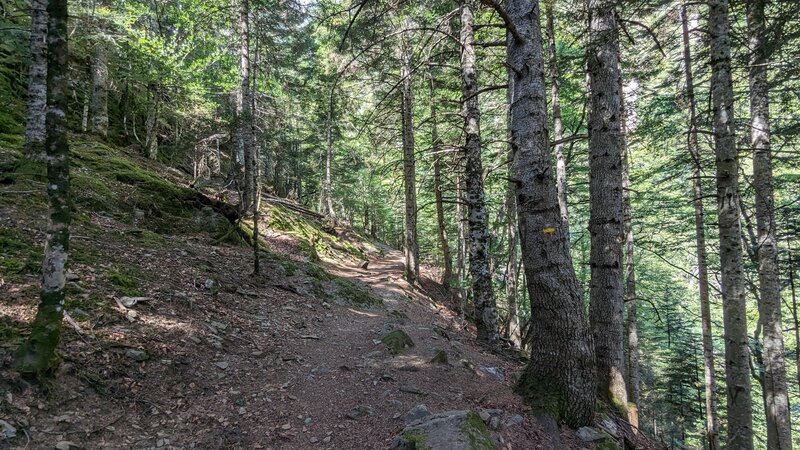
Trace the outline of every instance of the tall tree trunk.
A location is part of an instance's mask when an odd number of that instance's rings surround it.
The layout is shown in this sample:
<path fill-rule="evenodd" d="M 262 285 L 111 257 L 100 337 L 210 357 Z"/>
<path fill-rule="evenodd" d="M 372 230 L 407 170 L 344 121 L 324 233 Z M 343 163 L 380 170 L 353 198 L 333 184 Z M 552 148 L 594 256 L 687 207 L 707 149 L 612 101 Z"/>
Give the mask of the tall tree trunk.
<path fill-rule="evenodd" d="M 253 119 L 250 72 L 250 53 L 249 0 L 242 0 L 240 7 L 239 28 L 240 42 L 239 65 L 240 87 L 237 99 L 237 136 L 240 153 L 243 157 L 243 165 L 244 171 L 243 184 L 240 188 L 240 210 L 245 212 L 250 210 L 255 199 L 254 195 L 255 191 L 254 167 L 257 162 L 257 154 L 253 134 Z"/>
<path fill-rule="evenodd" d="M 495 347 L 500 341 L 496 303 L 492 285 L 492 276 L 489 260 L 489 250 L 488 215 L 485 205 L 480 135 L 480 113 L 478 105 L 478 85 L 474 43 L 474 19 L 468 2 L 461 2 L 461 29 L 460 33 L 461 51 L 461 63 L 463 106 L 465 117 L 464 129 L 466 138 L 464 150 L 465 162 L 466 193 L 469 227 L 469 244 L 471 285 L 474 305 L 475 320 L 478 339 Z"/>
<path fill-rule="evenodd" d="M 728 418 L 728 447 L 732 449 L 753 449 L 751 382 L 749 368 L 749 354 L 747 328 L 746 298 L 741 241 L 739 194 L 738 158 L 735 140 L 732 79 L 731 75 L 728 0 L 710 0 L 708 22 L 710 37 L 711 84 L 713 111 L 713 128 L 716 158 L 718 221 L 720 244 L 721 285 L 723 305 Z"/>
<path fill-rule="evenodd" d="M 442 166 L 441 141 L 438 134 L 437 99 L 435 93 L 435 82 L 431 71 L 429 69 L 430 103 L 431 125 L 431 138 L 434 157 L 433 161 L 434 175 L 433 179 L 437 222 L 438 235 L 443 258 L 443 269 L 442 284 L 449 289 L 453 277 L 452 266 L 452 260 L 445 222 L 443 202 L 442 183 Z"/>
<path fill-rule="evenodd" d="M 92 87 L 91 108 L 91 120 L 92 132 L 104 137 L 107 136 L 109 123 L 107 102 L 108 94 L 108 78 L 107 51 L 105 42 L 102 41 L 95 43 L 94 53 L 91 65 L 91 83 Z"/>
<path fill-rule="evenodd" d="M 69 193 L 69 169 L 66 115 L 69 81 L 67 20 L 68 16 L 67 0 L 49 0 L 47 6 L 48 22 L 47 37 L 47 99 L 46 130 L 47 192 L 50 208 L 47 238 L 42 268 L 42 286 L 38 308 L 29 338 L 18 349 L 15 367 L 21 373 L 28 376 L 41 376 L 50 374 L 57 365 L 56 350 L 61 334 L 65 293 L 66 265 L 68 259 L 71 217 Z"/>
<path fill-rule="evenodd" d="M 560 83 L 554 25 L 554 15 L 553 11 L 555 0 L 547 0 L 545 4 L 545 9 L 548 39 L 549 61 L 549 76 L 551 83 L 552 117 L 554 133 L 553 139 L 556 143 L 554 149 L 556 160 L 556 180 L 560 213 L 564 223 L 565 231 L 569 236 L 569 227 L 567 197 L 566 163 L 563 151 L 564 145 L 561 141 L 563 137 L 563 128 L 561 116 L 560 97 Z"/>
<path fill-rule="evenodd" d="M 798 309 L 794 275 L 795 271 L 793 260 L 793 255 L 791 247 L 789 245 L 788 252 L 788 264 L 789 276 L 788 274 L 792 304 L 791 302 L 794 328 L 795 344 L 795 349 L 797 380 L 800 386 L 800 316 L 798 316 Z"/>
<path fill-rule="evenodd" d="M 333 153 L 332 144 L 333 146 L 332 137 L 333 117 L 335 104 L 334 92 L 336 83 L 334 81 L 330 89 L 326 125 L 326 151 L 324 176 L 322 181 L 320 201 L 320 212 L 335 222 L 336 216 L 332 199 L 332 155 Z"/>
<path fill-rule="evenodd" d="M 408 282 L 413 284 L 417 282 L 419 277 L 419 250 L 417 238 L 417 214 L 414 137 L 413 122 L 413 106 L 410 50 L 404 33 L 401 44 L 401 61 L 400 75 L 402 82 L 402 136 L 405 200 L 405 232 L 404 236 L 405 266 L 405 277 Z"/>
<path fill-rule="evenodd" d="M 627 356 L 627 384 L 629 421 L 633 427 L 633 432 L 638 434 L 639 422 L 638 406 L 640 401 L 640 365 L 639 342 L 637 318 L 637 301 L 635 271 L 633 219 L 631 201 L 631 190 L 628 142 L 627 136 L 629 131 L 627 110 L 628 106 L 625 101 L 623 89 L 619 90 L 623 96 L 620 105 L 620 117 L 623 135 L 622 142 L 622 159 L 623 205 L 623 226 L 625 237 L 625 301 L 627 308 L 626 334 L 628 351 Z"/>
<path fill-rule="evenodd" d="M 589 31 L 587 49 L 587 64 L 590 82 L 590 106 L 589 122 L 590 214 L 589 229 L 591 236 L 590 266 L 591 270 L 590 295 L 590 317 L 597 359 L 598 393 L 627 415 L 627 395 L 624 376 L 625 366 L 623 332 L 624 289 L 622 267 L 622 162 L 621 158 L 622 142 L 620 114 L 621 92 L 618 37 L 614 0 L 589 0 Z"/>
<path fill-rule="evenodd" d="M 530 0 L 507 0 L 507 12 L 519 38 L 509 33 L 507 49 L 508 66 L 513 82 L 511 129 L 514 158 L 512 162 L 512 179 L 515 184 L 522 255 L 531 309 L 530 339 L 533 343 L 529 362 L 516 387 L 535 410 L 552 412 L 572 427 L 590 424 L 595 408 L 595 363 L 592 340 L 584 313 L 582 301 L 569 250 L 569 241 L 561 218 L 555 180 L 553 176 L 547 132 L 547 110 L 545 92 L 539 2 Z"/>
<path fill-rule="evenodd" d="M 698 272 L 698 285 L 700 301 L 703 354 L 706 419 L 706 437 L 709 444 L 709 450 L 720 450 L 720 425 L 717 406 L 716 384 L 710 310 L 707 252 L 706 248 L 701 170 L 701 163 L 697 135 L 697 124 L 691 51 L 691 44 L 688 25 L 687 8 L 684 4 L 681 9 L 681 16 L 683 40 L 683 52 L 687 100 L 689 112 L 689 127 L 687 135 L 687 147 L 693 161 L 692 176 L 696 247 Z"/>
<path fill-rule="evenodd" d="M 32 0 L 30 48 L 31 62 L 29 73 L 26 128 L 25 133 L 25 142 L 27 157 L 34 159 L 44 159 L 44 148 L 46 135 L 45 122 L 47 103 L 47 31 L 48 27 L 47 10 L 47 0 Z"/>
<path fill-rule="evenodd" d="M 747 22 L 750 45 L 749 83 L 750 89 L 751 132 L 750 139 L 753 155 L 756 220 L 758 237 L 759 289 L 759 314 L 763 329 L 764 394 L 767 429 L 767 448 L 771 450 L 792 449 L 791 430 L 787 381 L 784 357 L 779 271 L 778 266 L 770 139 L 768 69 L 770 53 L 766 39 L 766 23 L 764 11 L 766 0 L 747 1 Z"/>
<path fill-rule="evenodd" d="M 456 170 L 456 215 L 458 235 L 457 244 L 457 270 L 459 305 L 459 314 L 463 317 L 465 314 L 466 304 L 468 293 L 464 287 L 466 284 L 466 261 L 468 252 L 467 247 L 468 240 L 467 231 L 467 220 L 465 210 L 465 187 L 464 174 L 459 166 Z"/>
<path fill-rule="evenodd" d="M 515 184 L 512 179 L 513 175 L 509 164 L 508 171 L 508 181 L 506 188 L 505 206 L 507 222 L 508 246 L 508 257 L 506 269 L 505 289 L 508 307 L 508 312 L 505 327 L 507 331 L 507 337 L 517 348 L 522 349 L 523 345 L 522 332 L 519 316 L 518 285 L 520 264 L 518 257 L 519 237 L 517 225 L 517 207 L 515 195 Z M 507 95 L 508 99 L 507 112 L 507 130 L 509 143 L 511 140 L 511 112 L 514 88 L 514 78 L 509 71 L 507 78 L 508 82 Z M 509 145 L 508 152 L 509 162 L 514 160 L 514 150 L 513 145 Z"/>
<path fill-rule="evenodd" d="M 152 81 L 148 86 L 148 94 L 149 98 L 146 121 L 145 122 L 146 133 L 145 140 L 145 150 L 148 158 L 155 160 L 158 155 L 158 113 L 160 96 L 157 85 Z"/>

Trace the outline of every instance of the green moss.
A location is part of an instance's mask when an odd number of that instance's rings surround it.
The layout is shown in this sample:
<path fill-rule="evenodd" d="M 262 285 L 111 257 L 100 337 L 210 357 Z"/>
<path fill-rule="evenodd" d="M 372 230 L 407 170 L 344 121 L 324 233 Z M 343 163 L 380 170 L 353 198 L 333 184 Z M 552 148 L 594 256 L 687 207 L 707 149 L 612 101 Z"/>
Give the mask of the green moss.
<path fill-rule="evenodd" d="M 0 228 L 0 274 L 10 276 L 17 274 L 24 274 L 37 273 L 41 271 L 41 265 L 43 257 L 43 252 L 41 247 L 34 244 L 30 236 L 14 229 L 6 228 Z"/>
<path fill-rule="evenodd" d="M 39 306 L 28 338 L 18 349 L 14 366 L 17 371 L 24 376 L 41 379 L 49 377 L 58 365 L 59 360 L 56 351 L 62 330 L 64 291 L 42 293 Z"/>
<path fill-rule="evenodd" d="M 558 382 L 555 380 L 538 376 L 526 370 L 520 378 L 515 387 L 515 391 L 535 410 L 552 416 L 559 419 L 563 418 L 566 408 L 566 399 L 561 396 L 562 389 Z"/>
<path fill-rule="evenodd" d="M 334 280 L 337 285 L 337 296 L 345 302 L 363 308 L 373 308 L 383 306 L 383 300 L 372 293 L 370 289 L 366 287 L 349 280 L 340 278 Z"/>
<path fill-rule="evenodd" d="M 0 341 L 13 345 L 17 345 L 21 340 L 21 336 L 19 326 L 20 325 L 16 323 L 8 316 L 0 316 Z"/>
<path fill-rule="evenodd" d="M 116 205 L 115 196 L 111 189 L 103 179 L 98 177 L 79 173 L 73 173 L 70 180 L 73 200 L 78 207 L 91 211 L 107 211 L 113 209 Z"/>
<path fill-rule="evenodd" d="M 498 446 L 492 438 L 490 433 L 486 425 L 477 413 L 471 411 L 467 414 L 463 429 L 464 433 L 469 437 L 469 446 L 471 450 L 498 450 Z"/>
<path fill-rule="evenodd" d="M 119 270 L 112 270 L 108 272 L 107 279 L 116 287 L 118 292 L 122 295 L 129 296 L 140 296 L 143 294 L 139 289 L 139 283 L 136 278 L 141 274 L 134 270 L 130 269 L 123 269 Z"/>
<path fill-rule="evenodd" d="M 136 229 L 131 229 L 126 232 L 128 234 L 134 236 L 137 243 L 143 246 L 152 248 L 155 247 L 163 246 L 166 241 L 161 235 L 149 230 L 145 229 L 141 229 L 135 228 Z"/>
<path fill-rule="evenodd" d="M 426 444 L 426 435 L 421 431 L 414 429 L 405 431 L 402 435 L 403 439 L 405 440 L 406 448 L 410 450 L 426 450 L 429 448 Z"/>
<path fill-rule="evenodd" d="M 323 268 L 316 264 L 310 263 L 305 266 L 305 270 L 306 274 L 313 278 L 313 279 L 323 281 L 327 281 L 331 279 L 331 277 Z"/>

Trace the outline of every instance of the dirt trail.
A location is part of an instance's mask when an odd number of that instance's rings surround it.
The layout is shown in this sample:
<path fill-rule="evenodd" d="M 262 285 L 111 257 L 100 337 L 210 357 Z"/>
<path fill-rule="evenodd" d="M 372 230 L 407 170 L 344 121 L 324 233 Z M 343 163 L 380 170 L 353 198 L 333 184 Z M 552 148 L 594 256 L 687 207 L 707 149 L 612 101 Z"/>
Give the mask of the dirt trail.
<path fill-rule="evenodd" d="M 136 265 L 148 283 L 146 294 L 153 300 L 135 306 L 135 318 L 107 306 L 84 321 L 85 335 L 67 328 L 61 345 L 65 361 L 48 398 L 37 394 L 10 371 L 13 348 L 0 346 L 2 389 L 6 393 L 0 411 L 4 420 L 17 424 L 21 435 L 11 441 L 0 441 L 0 448 L 51 448 L 59 442 L 71 442 L 83 448 L 318 449 L 385 449 L 404 426 L 403 415 L 417 404 L 425 404 L 432 413 L 457 409 L 502 409 L 504 420 L 520 413 L 525 421 L 501 431 L 507 449 L 549 448 L 525 407 L 510 389 L 512 375 L 520 364 L 493 355 L 474 343 L 473 333 L 460 329 L 456 315 L 402 280 L 402 255 L 394 250 L 369 263 L 368 270 L 345 264 L 325 266 L 330 274 L 365 283 L 384 301 L 385 308 L 364 309 L 323 301 L 294 283 L 310 283 L 280 275 L 279 262 L 266 262 L 262 277 L 252 277 L 249 249 L 233 246 L 208 247 L 205 237 L 187 238 L 146 249 L 125 237 L 124 225 L 103 223 L 90 242 L 99 260 Z M 30 321 L 34 311 L 37 282 L 31 278 L 27 284 L 6 284 L 3 293 L 11 299 L 5 310 L 11 320 Z M 75 262 L 72 266 L 81 287 L 103 294 L 102 273 L 106 264 L 95 267 Z M 400 355 L 390 356 L 380 338 L 394 327 L 406 330 L 416 345 Z M 274 232 L 266 239 L 273 252 L 303 262 L 296 241 Z M 450 364 L 429 363 L 438 349 L 445 350 Z M 213 276 L 220 290 L 204 288 L 203 280 Z M 140 362 L 136 351 L 147 352 Z M 110 303 L 114 294 L 103 292 Z"/>

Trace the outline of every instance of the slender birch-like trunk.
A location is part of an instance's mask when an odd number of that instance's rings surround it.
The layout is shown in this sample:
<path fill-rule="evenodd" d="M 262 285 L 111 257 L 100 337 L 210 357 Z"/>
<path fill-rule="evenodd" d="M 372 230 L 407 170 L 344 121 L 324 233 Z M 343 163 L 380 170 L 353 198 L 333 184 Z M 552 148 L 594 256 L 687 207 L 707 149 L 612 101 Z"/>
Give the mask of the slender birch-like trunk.
<path fill-rule="evenodd" d="M 691 51 L 691 44 L 688 25 L 687 8 L 684 4 L 681 9 L 681 14 L 683 45 L 683 53 L 689 125 L 687 136 L 687 147 L 693 161 L 692 175 L 695 232 L 698 273 L 698 287 L 700 300 L 704 369 L 705 406 L 706 410 L 706 436 L 709 446 L 709 450 L 720 450 L 720 425 L 717 405 L 716 384 L 710 310 L 708 268 L 704 220 L 703 195 L 701 179 L 701 164 L 697 133 L 697 123 Z"/>
<path fill-rule="evenodd" d="M 109 123 L 107 102 L 108 96 L 108 74 L 107 51 L 105 42 L 101 41 L 95 43 L 94 53 L 92 58 L 91 69 L 91 126 L 92 132 L 103 137 L 107 136 Z"/>
<path fill-rule="evenodd" d="M 69 193 L 69 168 L 66 114 L 69 84 L 68 32 L 67 27 L 68 13 L 67 0 L 49 0 L 47 6 L 48 21 L 47 38 L 47 98 L 46 131 L 47 192 L 49 203 L 49 216 L 47 237 L 42 268 L 42 286 L 38 308 L 29 337 L 18 350 L 14 367 L 25 376 L 40 377 L 50 375 L 57 365 L 56 349 L 61 335 L 65 295 L 66 265 L 68 260 L 71 216 Z"/>
<path fill-rule="evenodd" d="M 44 160 L 46 131 L 45 122 L 47 103 L 47 31 L 48 27 L 47 8 L 47 0 L 32 0 L 30 48 L 31 60 L 29 71 L 27 106 L 27 114 L 25 136 L 25 143 L 27 156 L 32 159 L 39 159 Z"/>

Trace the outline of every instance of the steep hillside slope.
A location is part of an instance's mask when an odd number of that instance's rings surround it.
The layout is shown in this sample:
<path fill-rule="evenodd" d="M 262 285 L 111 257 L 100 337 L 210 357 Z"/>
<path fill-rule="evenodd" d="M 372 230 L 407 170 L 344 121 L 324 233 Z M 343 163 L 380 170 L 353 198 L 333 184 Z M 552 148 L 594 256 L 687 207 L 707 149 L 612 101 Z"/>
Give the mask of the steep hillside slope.
<path fill-rule="evenodd" d="M 10 368 L 14 352 L 35 313 L 47 207 L 39 169 L 30 167 L 0 176 L 0 377 L 0 416 L 17 434 L 0 440 L 0 447 L 19 448 L 239 448 L 317 448 L 340 449 L 388 448 L 407 422 L 409 410 L 437 412 L 453 410 L 483 411 L 492 435 L 507 449 L 590 448 L 570 431 L 546 432 L 530 418 L 529 410 L 510 389 L 519 362 L 494 356 L 474 343 L 471 334 L 444 304 L 402 281 L 402 258 L 398 252 L 348 230 L 329 230 L 282 199 L 267 199 L 264 212 L 269 226 L 263 233 L 262 274 L 252 275 L 252 249 L 240 242 L 248 237 L 247 224 L 232 224 L 233 211 L 219 192 L 198 193 L 181 173 L 95 141 L 78 139 L 72 141 L 72 178 L 75 209 L 65 330 L 61 348 L 63 365 L 46 393 L 18 378 Z M 0 151 L 0 165 L 8 169 L 19 159 L 18 142 L 6 136 Z"/>

